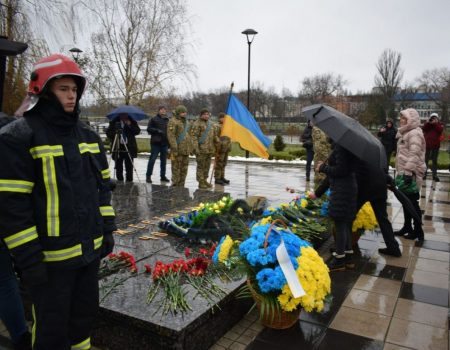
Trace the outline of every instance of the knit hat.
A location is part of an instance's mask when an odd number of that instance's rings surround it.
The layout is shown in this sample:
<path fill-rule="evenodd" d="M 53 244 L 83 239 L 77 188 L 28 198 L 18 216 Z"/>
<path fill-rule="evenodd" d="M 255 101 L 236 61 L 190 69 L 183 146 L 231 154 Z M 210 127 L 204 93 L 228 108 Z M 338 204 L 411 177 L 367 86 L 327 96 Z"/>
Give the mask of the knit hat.
<path fill-rule="evenodd" d="M 437 119 L 435 120 L 439 121 L 439 117 L 437 113 L 432 113 L 430 116 L 429 121 L 433 120 L 431 119 Z"/>
<path fill-rule="evenodd" d="M 219 120 L 221 118 L 224 118 L 226 114 L 222 112 L 220 112 L 218 116 Z"/>
<path fill-rule="evenodd" d="M 207 113 L 209 114 L 209 110 L 207 108 L 203 108 L 202 110 L 201 108 L 200 115 Z"/>
<path fill-rule="evenodd" d="M 182 113 L 187 113 L 187 108 L 183 105 L 178 105 L 175 109 L 175 113 L 176 115 L 180 115 Z"/>

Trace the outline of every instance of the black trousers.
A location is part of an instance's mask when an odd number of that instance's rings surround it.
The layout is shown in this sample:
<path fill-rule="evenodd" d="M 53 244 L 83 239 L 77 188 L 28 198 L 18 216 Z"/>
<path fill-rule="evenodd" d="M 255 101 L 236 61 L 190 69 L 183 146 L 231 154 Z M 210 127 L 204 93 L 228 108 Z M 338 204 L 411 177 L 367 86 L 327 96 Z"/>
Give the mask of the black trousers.
<path fill-rule="evenodd" d="M 386 198 L 378 198 L 369 200 L 380 228 L 382 235 L 386 245 L 389 250 L 395 251 L 399 249 L 399 245 L 394 236 L 392 225 L 388 218 L 386 202 Z M 359 199 L 357 205 L 357 212 L 362 207 L 367 200 Z"/>
<path fill-rule="evenodd" d="M 423 236 L 423 231 L 421 225 L 421 223 L 414 220 L 413 219 L 409 212 L 403 208 L 404 218 L 404 227 L 410 231 L 413 231 L 411 222 L 413 221 L 414 223 L 414 229 L 418 234 Z M 405 194 L 410 200 L 415 210 L 419 216 L 420 217 L 422 217 L 422 214 L 419 203 L 420 195 L 419 193 L 405 193 Z"/>
<path fill-rule="evenodd" d="M 126 182 L 127 181 L 133 181 L 133 158 L 130 158 L 129 154 L 126 152 L 121 152 L 120 151 L 119 156 L 115 161 L 116 175 L 117 180 L 122 181 L 124 180 L 123 171 L 123 164 L 125 163 Z"/>
<path fill-rule="evenodd" d="M 99 303 L 98 273 L 99 267 L 99 258 L 88 265 L 74 270 L 66 270 L 48 271 L 48 282 L 31 290 L 30 293 L 33 304 L 33 312 L 34 322 L 32 331 L 35 338 L 33 348 L 35 350 L 69 350 L 73 345 L 77 349 L 90 349 L 90 334 L 92 326 L 98 311 Z"/>
<path fill-rule="evenodd" d="M 437 169 L 438 161 L 439 149 L 427 149 L 425 155 L 425 163 L 428 170 L 428 166 L 430 159 L 432 163 L 431 170 L 432 168 L 432 176 L 435 177 L 437 176 Z"/>

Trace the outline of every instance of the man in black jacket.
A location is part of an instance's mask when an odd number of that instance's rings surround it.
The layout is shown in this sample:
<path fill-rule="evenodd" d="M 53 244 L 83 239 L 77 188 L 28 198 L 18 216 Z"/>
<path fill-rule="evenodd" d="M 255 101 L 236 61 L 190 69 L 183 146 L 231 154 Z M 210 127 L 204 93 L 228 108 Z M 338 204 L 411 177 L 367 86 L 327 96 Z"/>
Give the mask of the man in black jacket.
<path fill-rule="evenodd" d="M 147 129 L 148 133 L 151 135 L 151 152 L 148 163 L 146 175 L 146 183 L 152 183 L 151 177 L 153 172 L 154 165 L 159 153 L 160 157 L 160 174 L 161 182 L 171 182 L 166 176 L 166 165 L 168 149 L 167 128 L 168 122 L 167 111 L 164 105 L 158 108 L 158 114 L 154 117 L 150 119 Z"/>
<path fill-rule="evenodd" d="M 90 349 L 90 332 L 97 313 L 99 301 L 98 274 L 100 258 L 110 253 L 114 244 L 111 232 L 116 229 L 111 201 L 109 168 L 101 138 L 89 127 L 79 120 L 79 102 L 87 81 L 76 63 L 64 55 L 52 55 L 38 61 L 34 67 L 28 89 L 28 107 L 23 117 L 2 128 L 0 132 L 0 152 L 2 159 L 0 170 L 0 235 L 12 255 L 33 303 L 33 328 L 34 350 Z"/>
<path fill-rule="evenodd" d="M 367 163 L 357 159 L 355 171 L 358 187 L 357 212 L 366 202 L 370 202 L 381 231 L 386 247 L 387 248 L 380 248 L 379 253 L 396 257 L 400 257 L 401 253 L 398 242 L 395 239 L 391 222 L 389 220 L 387 212 L 387 191 L 388 183 L 391 178 L 387 175 L 387 171 L 383 171 L 377 167 L 371 166 Z"/>

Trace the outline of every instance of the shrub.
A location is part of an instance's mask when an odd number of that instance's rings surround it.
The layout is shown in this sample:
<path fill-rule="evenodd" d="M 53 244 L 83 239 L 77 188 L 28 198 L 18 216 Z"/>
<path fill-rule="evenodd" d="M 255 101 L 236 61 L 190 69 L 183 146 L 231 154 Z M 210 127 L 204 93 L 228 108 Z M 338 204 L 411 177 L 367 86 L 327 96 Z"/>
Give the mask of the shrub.
<path fill-rule="evenodd" d="M 274 149 L 279 152 L 283 151 L 285 149 L 286 145 L 283 140 L 282 136 L 280 135 L 276 135 L 276 136 L 273 143 Z"/>

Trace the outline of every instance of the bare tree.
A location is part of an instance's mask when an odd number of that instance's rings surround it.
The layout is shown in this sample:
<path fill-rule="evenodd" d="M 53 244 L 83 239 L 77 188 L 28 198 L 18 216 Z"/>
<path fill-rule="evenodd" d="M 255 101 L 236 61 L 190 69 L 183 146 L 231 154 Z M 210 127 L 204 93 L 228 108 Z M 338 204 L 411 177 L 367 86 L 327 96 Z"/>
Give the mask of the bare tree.
<path fill-rule="evenodd" d="M 331 96 L 341 94 L 343 88 L 346 84 L 346 82 L 341 75 L 336 75 L 332 73 L 326 73 L 324 74 L 320 74 L 309 77 L 304 78 L 302 82 L 302 87 L 300 93 L 301 98 L 305 100 L 311 104 L 323 102 L 329 102 L 329 99 Z"/>
<path fill-rule="evenodd" d="M 394 105 L 393 98 L 399 88 L 403 75 L 403 71 L 400 66 L 401 60 L 401 53 L 395 51 L 390 49 L 385 49 L 380 56 L 376 64 L 377 74 L 374 79 L 375 86 L 383 98 L 382 102 L 385 113 L 385 118 L 390 117 L 394 110 Z"/>
<path fill-rule="evenodd" d="M 420 84 L 424 87 L 429 98 L 437 104 L 441 110 L 441 116 L 443 121 L 446 122 L 449 120 L 450 89 L 450 70 L 445 67 L 441 68 L 437 68 L 429 70 L 426 70 L 418 80 Z"/>
<path fill-rule="evenodd" d="M 87 67 L 92 78 L 91 87 L 102 101 L 120 98 L 121 102 L 127 104 L 140 104 L 147 95 L 164 90 L 164 84 L 169 82 L 176 77 L 183 76 L 187 79 L 193 71 L 193 66 L 188 63 L 185 57 L 185 52 L 187 44 L 185 35 L 189 24 L 186 14 L 184 0 L 102 0 L 82 3 L 97 16 L 100 30 L 91 37 L 93 48 L 91 64 Z"/>

